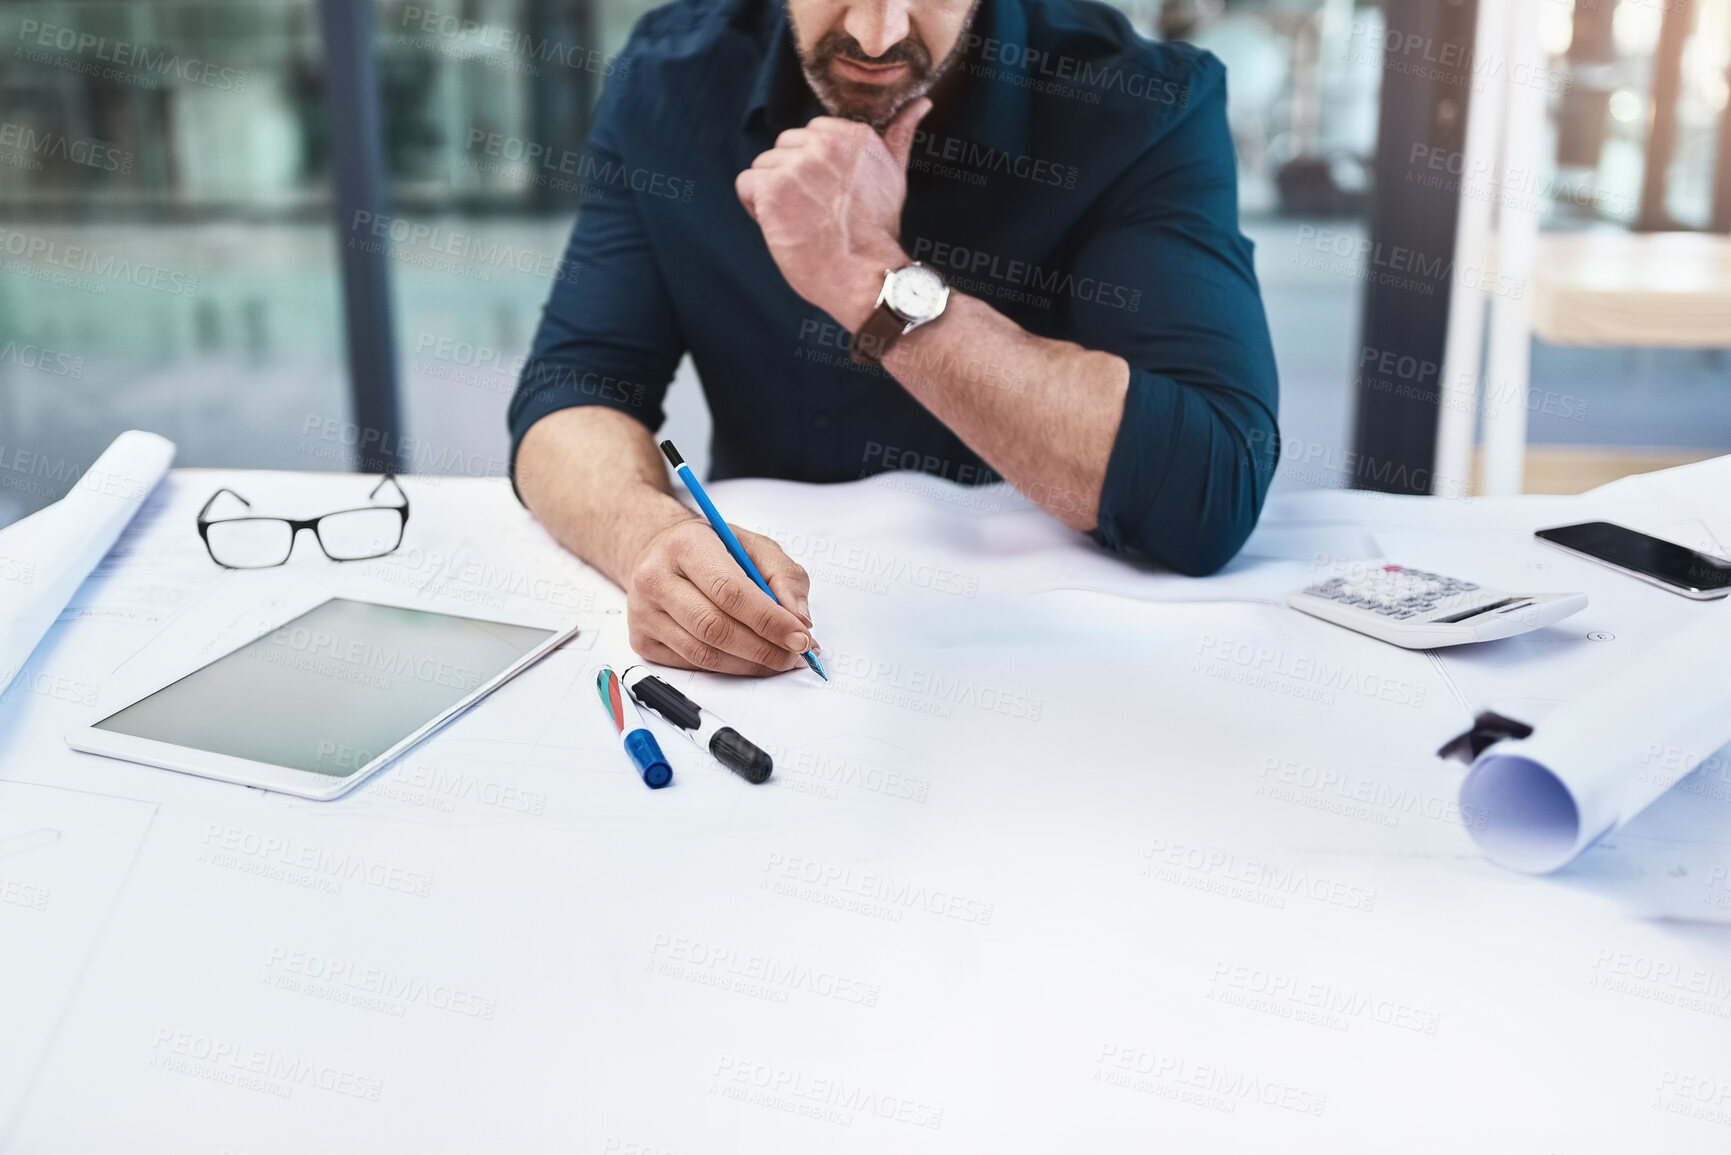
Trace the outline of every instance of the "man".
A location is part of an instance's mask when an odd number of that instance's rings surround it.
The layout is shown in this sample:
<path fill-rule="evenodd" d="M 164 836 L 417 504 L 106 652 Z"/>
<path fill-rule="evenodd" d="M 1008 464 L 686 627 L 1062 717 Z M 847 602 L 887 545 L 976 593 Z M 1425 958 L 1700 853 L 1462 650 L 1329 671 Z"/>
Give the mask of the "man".
<path fill-rule="evenodd" d="M 713 474 L 840 482 L 909 463 L 964 483 L 1004 479 L 1076 531 L 1190 574 L 1213 572 L 1233 556 L 1255 523 L 1273 469 L 1277 381 L 1248 242 L 1237 231 L 1236 182 L 1219 62 L 1188 47 L 1141 41 L 1117 12 L 1086 0 L 679 0 L 640 21 L 599 105 L 583 176 L 591 185 L 511 409 L 514 481 L 527 505 L 558 540 L 626 589 L 631 645 L 658 664 L 758 675 L 795 668 L 812 642 L 807 575 L 767 537 L 739 532 L 782 606 L 755 589 L 704 521 L 673 497 L 654 439 L 666 385 L 682 353 L 691 352 L 714 416 Z"/>

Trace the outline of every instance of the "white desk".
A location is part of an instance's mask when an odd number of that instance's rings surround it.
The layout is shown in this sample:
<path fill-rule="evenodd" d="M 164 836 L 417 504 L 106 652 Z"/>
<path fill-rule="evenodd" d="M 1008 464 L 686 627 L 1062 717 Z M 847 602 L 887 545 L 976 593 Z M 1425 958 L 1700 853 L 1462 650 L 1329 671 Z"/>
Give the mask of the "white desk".
<path fill-rule="evenodd" d="M 1424 1151 L 1721 1152 L 1731 1145 L 1731 766 L 1723 753 L 1561 875 L 1530 879 L 1488 865 L 1474 850 L 1454 803 L 1461 770 L 1430 755 L 1475 709 L 1507 696 L 1562 697 L 1706 608 L 1532 544 L 1533 527 L 1599 515 L 1714 549 L 1731 540 L 1731 457 L 1568 497 L 1462 502 L 1326 492 L 1278 499 L 1242 558 L 1208 581 L 1144 572 L 1107 557 L 1017 501 L 901 476 L 830 489 L 747 481 L 714 487 L 734 520 L 773 531 L 814 574 L 813 608 L 832 681 L 680 679 L 777 757 L 775 778 L 754 789 L 665 735 L 676 784 L 650 793 L 624 763 L 593 697 L 593 664 L 626 660 L 619 595 L 551 544 L 500 483 L 412 478 L 408 541 L 390 560 L 338 568 L 304 545 L 284 570 L 222 575 L 201 554 L 192 512 L 221 483 L 264 505 L 329 508 L 364 484 L 340 475 L 174 473 L 0 705 L 0 1149 L 9 1152 L 671 1152 Z M 346 800 L 318 804 L 68 752 L 60 737 L 256 628 L 274 599 L 335 580 L 483 613 L 539 596 L 581 615 L 585 635 Z M 1594 603 L 1561 627 L 1468 652 L 1409 654 L 1285 610 L 1278 599 L 1309 580 L 1317 559 L 1378 554 L 1512 588 L 1584 588 Z"/>

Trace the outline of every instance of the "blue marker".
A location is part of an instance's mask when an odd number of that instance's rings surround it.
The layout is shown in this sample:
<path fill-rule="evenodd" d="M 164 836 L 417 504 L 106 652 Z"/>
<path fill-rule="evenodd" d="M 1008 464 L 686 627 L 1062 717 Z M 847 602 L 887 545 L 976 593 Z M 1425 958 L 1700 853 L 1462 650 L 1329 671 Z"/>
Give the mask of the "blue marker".
<path fill-rule="evenodd" d="M 644 726 L 643 721 L 629 695 L 622 693 L 619 680 L 612 668 L 603 666 L 597 677 L 597 688 L 600 698 L 619 734 L 623 748 L 647 786 L 653 789 L 663 788 L 671 782 L 672 771 L 652 733 Z"/>
<path fill-rule="evenodd" d="M 761 590 L 779 605 L 781 604 L 695 476 L 671 441 L 660 442 L 660 448 L 734 559 Z M 808 650 L 802 656 L 810 668 L 827 682 L 827 676 L 814 653 Z"/>

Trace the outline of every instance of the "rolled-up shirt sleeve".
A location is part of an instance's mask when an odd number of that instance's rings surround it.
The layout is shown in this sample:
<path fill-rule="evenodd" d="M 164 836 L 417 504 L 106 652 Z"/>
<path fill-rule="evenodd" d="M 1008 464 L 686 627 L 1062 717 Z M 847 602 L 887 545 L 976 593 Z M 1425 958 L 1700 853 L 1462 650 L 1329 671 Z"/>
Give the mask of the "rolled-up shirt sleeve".
<path fill-rule="evenodd" d="M 1212 56 L 1200 55 L 1184 103 L 1167 129 L 1109 191 L 1095 218 L 1105 223 L 1079 245 L 1072 268 L 1097 283 L 1090 300 L 1072 305 L 1077 343 L 1123 356 L 1132 369 L 1121 421 L 1107 466 L 1094 538 L 1112 550 L 1144 554 L 1181 574 L 1211 574 L 1233 558 L 1253 529 L 1271 481 L 1278 453 L 1276 366 L 1248 240 L 1239 231 L 1234 153 L 1226 119 L 1224 70 Z"/>
<path fill-rule="evenodd" d="M 631 180 L 610 178 L 630 172 L 630 160 L 622 146 L 629 84 L 622 75 L 610 83 L 601 101 L 579 171 L 587 187 L 578 217 L 507 413 L 511 440 L 510 473 L 515 487 L 517 453 L 524 435 L 534 423 L 556 410 L 598 404 L 631 415 L 653 432 L 665 420 L 661 402 L 685 346 Z"/>

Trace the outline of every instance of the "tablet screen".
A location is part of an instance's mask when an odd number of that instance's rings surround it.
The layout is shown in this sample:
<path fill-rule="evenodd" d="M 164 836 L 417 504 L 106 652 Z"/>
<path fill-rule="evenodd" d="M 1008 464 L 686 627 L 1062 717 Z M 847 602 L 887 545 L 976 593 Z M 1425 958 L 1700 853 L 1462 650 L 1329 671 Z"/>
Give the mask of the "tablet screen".
<path fill-rule="evenodd" d="M 95 724 L 100 729 L 335 777 L 347 777 L 478 689 L 553 635 L 555 631 L 337 598 L 331 600 Z"/>

